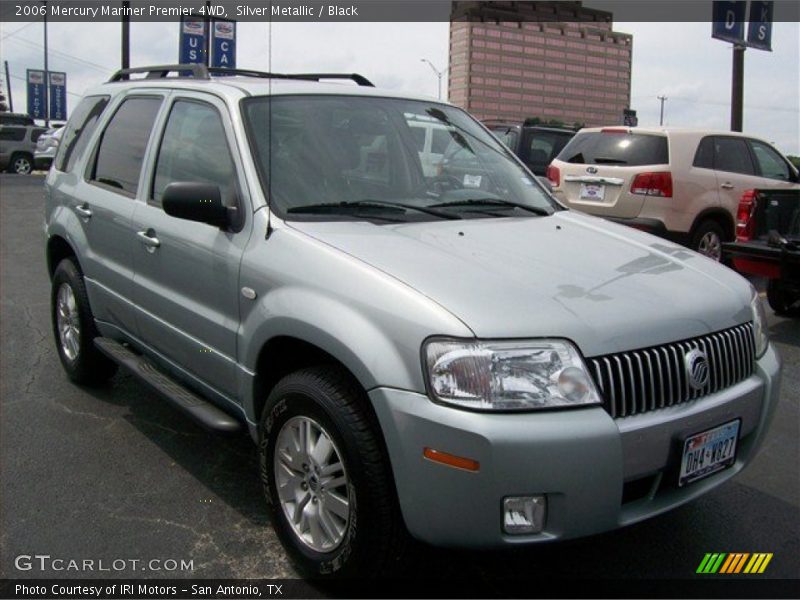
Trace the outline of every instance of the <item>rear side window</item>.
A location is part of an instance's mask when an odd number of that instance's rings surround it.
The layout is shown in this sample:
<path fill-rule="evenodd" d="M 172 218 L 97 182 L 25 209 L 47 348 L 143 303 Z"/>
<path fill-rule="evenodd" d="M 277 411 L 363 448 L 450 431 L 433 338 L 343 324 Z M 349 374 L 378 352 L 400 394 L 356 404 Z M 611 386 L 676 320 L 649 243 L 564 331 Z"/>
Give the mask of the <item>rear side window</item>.
<path fill-rule="evenodd" d="M 432 137 L 431 152 L 435 154 L 444 154 L 449 145 L 452 140 L 450 133 L 445 129 L 437 129 L 432 130 Z"/>
<path fill-rule="evenodd" d="M 701 168 L 714 169 L 714 137 L 709 136 L 702 139 L 697 149 L 693 163 L 693 166 Z"/>
<path fill-rule="evenodd" d="M 612 132 L 587 132 L 577 134 L 564 148 L 558 156 L 559 160 L 570 163 L 589 164 L 605 164 L 627 166 L 658 165 L 669 163 L 668 141 L 666 136 Z"/>
<path fill-rule="evenodd" d="M 552 160 L 565 147 L 571 136 L 553 132 L 535 131 L 528 134 L 526 143 L 527 149 L 527 153 L 526 162 L 537 168 L 546 168 Z"/>
<path fill-rule="evenodd" d="M 516 146 L 518 135 L 517 131 L 511 128 L 492 128 L 491 130 L 500 141 L 510 149 L 514 150 Z"/>
<path fill-rule="evenodd" d="M 745 139 L 730 137 L 716 137 L 714 144 L 714 166 L 715 170 L 750 175 L 754 175 L 755 171 Z"/>
<path fill-rule="evenodd" d="M 65 126 L 58 152 L 54 162 L 56 170 L 70 172 L 76 161 L 81 157 L 96 126 L 99 118 L 108 104 L 109 96 L 86 96 L 76 107 L 69 121 Z"/>
<path fill-rule="evenodd" d="M 26 129 L 23 127 L 12 127 L 4 126 L 0 128 L 0 140 L 5 141 L 20 141 L 24 140 L 26 133 Z"/>
<path fill-rule="evenodd" d="M 125 100 L 113 116 L 102 135 L 97 154 L 91 179 L 94 181 L 134 197 L 138 189 L 138 183 L 145 152 L 161 102 L 161 98 L 151 97 L 134 97 Z"/>
<path fill-rule="evenodd" d="M 762 177 L 784 181 L 790 181 L 790 176 L 789 167 L 780 155 L 772 148 L 766 144 L 755 140 L 750 140 L 751 147 Z"/>

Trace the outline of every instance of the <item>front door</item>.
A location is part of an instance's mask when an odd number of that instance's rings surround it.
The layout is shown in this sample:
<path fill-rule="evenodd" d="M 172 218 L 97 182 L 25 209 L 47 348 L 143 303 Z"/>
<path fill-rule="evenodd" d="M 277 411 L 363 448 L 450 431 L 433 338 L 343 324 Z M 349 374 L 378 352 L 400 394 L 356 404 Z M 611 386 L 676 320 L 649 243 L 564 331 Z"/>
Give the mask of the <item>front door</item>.
<path fill-rule="evenodd" d="M 230 399 L 235 398 L 236 335 L 239 322 L 239 293 L 238 276 L 241 257 L 250 232 L 249 200 L 243 196 L 239 170 L 233 156 L 232 129 L 225 105 L 214 97 L 198 93 L 172 98 L 159 143 L 151 161 L 149 188 L 146 203 L 139 204 L 134 215 L 134 229 L 138 242 L 134 249 L 134 295 L 137 308 L 138 331 L 144 343 L 170 362 L 195 378 L 197 383 Z M 236 207 L 241 221 L 238 226 L 225 229 L 169 216 L 162 210 L 161 201 L 166 186 L 173 182 L 203 182 L 217 184 L 227 205 Z"/>

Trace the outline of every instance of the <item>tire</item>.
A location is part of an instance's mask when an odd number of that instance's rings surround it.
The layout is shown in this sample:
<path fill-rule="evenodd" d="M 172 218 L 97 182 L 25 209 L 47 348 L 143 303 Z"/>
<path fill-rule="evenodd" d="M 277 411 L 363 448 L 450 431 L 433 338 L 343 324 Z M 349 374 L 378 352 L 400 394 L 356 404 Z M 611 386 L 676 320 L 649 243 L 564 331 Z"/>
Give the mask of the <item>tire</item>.
<path fill-rule="evenodd" d="M 24 175 L 30 174 L 33 169 L 33 160 L 29 155 L 23 154 L 14 154 L 11 158 L 8 168 L 9 172 Z"/>
<path fill-rule="evenodd" d="M 103 383 L 117 371 L 117 365 L 97 350 L 92 340 L 98 336 L 91 310 L 82 274 L 73 259 L 68 258 L 61 261 L 56 268 L 52 279 L 51 302 L 51 313 L 54 335 L 59 358 L 68 377 L 75 383 L 89 385 Z"/>
<path fill-rule="evenodd" d="M 796 306 L 800 299 L 786 291 L 780 280 L 774 279 L 770 279 L 767 286 L 767 299 L 770 306 L 777 315 L 783 315 L 797 318 L 796 317 L 800 316 L 800 307 Z"/>
<path fill-rule="evenodd" d="M 293 562 L 304 575 L 315 578 L 374 577 L 390 573 L 398 563 L 406 536 L 398 505 L 391 471 L 377 423 L 368 409 L 366 395 L 356 381 L 344 371 L 335 367 L 323 366 L 300 370 L 285 377 L 274 387 L 267 400 L 259 427 L 259 454 L 262 483 L 275 531 Z M 307 454 L 295 449 L 290 466 L 288 449 L 305 426 L 312 430 L 310 440 L 317 440 L 314 450 L 321 448 L 322 434 L 328 435 L 332 447 L 328 464 L 335 466 L 337 455 L 342 466 L 327 479 L 323 470 L 317 470 L 324 462 L 314 460 L 314 451 Z M 303 515 L 294 526 L 287 513 Z M 277 476 L 289 483 L 279 493 Z M 318 539 L 313 536 L 312 520 L 317 520 Z M 304 506 L 301 513 L 295 513 L 298 505 Z M 325 485 L 336 485 L 340 486 L 325 490 Z M 276 467 L 276 453 L 282 466 Z M 340 499 L 348 501 L 346 511 Z M 320 529 L 326 520 L 327 530 Z M 287 501 L 287 497 L 295 499 L 294 503 Z M 323 475 L 315 480 L 317 472 Z"/>
<path fill-rule="evenodd" d="M 704 220 L 696 228 L 692 236 L 690 248 L 717 262 L 721 262 L 722 257 L 721 253 L 722 247 L 722 242 L 726 241 L 729 237 L 725 233 L 722 226 L 716 221 L 712 220 Z"/>

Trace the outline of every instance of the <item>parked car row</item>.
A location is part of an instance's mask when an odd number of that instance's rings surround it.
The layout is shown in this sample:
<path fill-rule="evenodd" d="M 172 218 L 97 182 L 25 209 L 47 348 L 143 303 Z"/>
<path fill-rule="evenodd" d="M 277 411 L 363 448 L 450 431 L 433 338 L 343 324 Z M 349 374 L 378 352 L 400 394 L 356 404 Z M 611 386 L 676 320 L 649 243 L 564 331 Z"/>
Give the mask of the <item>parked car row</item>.
<path fill-rule="evenodd" d="M 29 174 L 35 169 L 49 169 L 58 144 L 58 138 L 56 134 L 62 126 L 55 126 L 51 128 L 46 128 L 35 125 L 33 118 L 28 114 L 7 112 L 0 114 L 0 170 L 18 174 Z"/>
<path fill-rule="evenodd" d="M 717 261 L 722 258 L 722 243 L 734 241 L 737 208 L 744 190 L 755 188 L 800 189 L 797 169 L 766 141 L 738 133 L 656 128 L 605 127 L 581 129 L 548 164 L 546 171 L 556 197 L 566 205 L 586 213 L 606 218 L 679 242 Z M 519 143 L 523 139 L 536 140 L 542 136 L 541 128 L 530 128 L 527 132 L 486 123 L 536 174 L 542 163 L 530 164 L 529 142 Z"/>

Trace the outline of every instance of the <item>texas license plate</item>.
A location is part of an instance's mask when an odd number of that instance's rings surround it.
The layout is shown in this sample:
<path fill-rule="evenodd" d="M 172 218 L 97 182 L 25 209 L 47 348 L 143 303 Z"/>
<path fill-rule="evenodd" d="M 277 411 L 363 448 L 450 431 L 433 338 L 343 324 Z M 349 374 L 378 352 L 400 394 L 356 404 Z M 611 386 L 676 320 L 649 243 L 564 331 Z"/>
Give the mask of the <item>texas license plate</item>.
<path fill-rule="evenodd" d="M 688 437 L 684 442 L 678 485 L 682 486 L 706 477 L 729 467 L 734 463 L 741 419 L 738 419 Z"/>
<path fill-rule="evenodd" d="M 596 184 L 581 184 L 580 193 L 580 197 L 582 200 L 599 201 L 604 201 L 605 186 Z"/>

